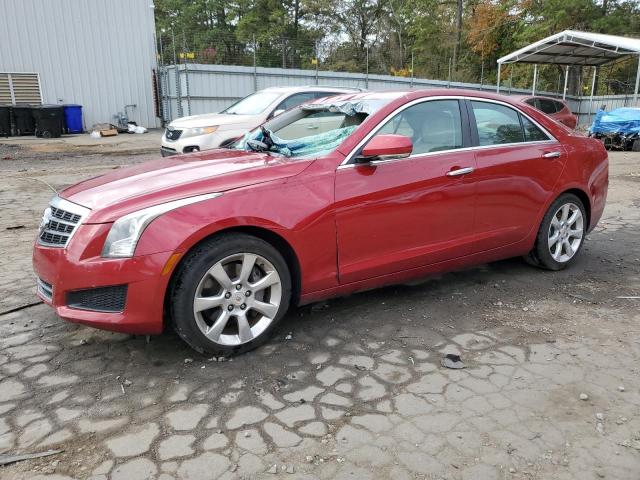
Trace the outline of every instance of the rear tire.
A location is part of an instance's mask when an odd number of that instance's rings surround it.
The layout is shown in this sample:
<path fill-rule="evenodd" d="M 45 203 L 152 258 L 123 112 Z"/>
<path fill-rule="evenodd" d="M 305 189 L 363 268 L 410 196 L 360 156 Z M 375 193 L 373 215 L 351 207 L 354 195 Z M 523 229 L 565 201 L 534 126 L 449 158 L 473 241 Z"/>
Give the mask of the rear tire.
<path fill-rule="evenodd" d="M 555 271 L 563 269 L 575 260 L 584 243 L 584 239 L 587 226 L 587 218 L 585 208 L 581 200 L 574 194 L 565 193 L 553 202 L 541 222 L 534 247 L 525 259 L 530 264 L 542 268 Z"/>
<path fill-rule="evenodd" d="M 639 139 L 635 139 L 632 144 L 631 150 L 634 152 L 640 152 L 640 137 Z"/>
<path fill-rule="evenodd" d="M 291 277 L 286 262 L 280 253 L 271 244 L 250 235 L 233 233 L 217 236 L 205 241 L 188 253 L 177 270 L 169 292 L 169 311 L 175 330 L 182 339 L 198 352 L 222 356 L 228 356 L 249 351 L 264 343 L 284 316 L 289 306 L 291 297 Z"/>

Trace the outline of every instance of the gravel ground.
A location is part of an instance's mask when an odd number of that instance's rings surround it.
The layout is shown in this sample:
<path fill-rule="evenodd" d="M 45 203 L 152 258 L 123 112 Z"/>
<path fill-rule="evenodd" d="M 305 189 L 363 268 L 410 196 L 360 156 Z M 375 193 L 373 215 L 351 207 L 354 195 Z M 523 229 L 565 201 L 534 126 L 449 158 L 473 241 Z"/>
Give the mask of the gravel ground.
<path fill-rule="evenodd" d="M 236 478 L 363 479 L 619 479 L 640 479 L 640 300 L 619 297 L 640 295 L 640 154 L 612 153 L 609 201 L 602 223 L 589 237 L 580 259 L 567 271 L 554 273 L 533 269 L 516 258 L 430 279 L 418 285 L 390 287 L 291 311 L 271 342 L 254 352 L 222 362 L 197 355 L 170 333 L 149 339 L 109 333 L 62 322 L 35 298 L 29 254 L 38 221 L 51 193 L 42 181 L 58 188 L 109 169 L 155 157 L 36 155 L 0 146 L 0 205 L 6 213 L 0 236 L 1 261 L 0 296 L 0 453 L 23 453 L 59 449 L 61 454 L 0 467 L 2 479 L 232 479 Z M 467 368 L 455 371 L 440 366 L 444 353 L 459 353 Z"/>

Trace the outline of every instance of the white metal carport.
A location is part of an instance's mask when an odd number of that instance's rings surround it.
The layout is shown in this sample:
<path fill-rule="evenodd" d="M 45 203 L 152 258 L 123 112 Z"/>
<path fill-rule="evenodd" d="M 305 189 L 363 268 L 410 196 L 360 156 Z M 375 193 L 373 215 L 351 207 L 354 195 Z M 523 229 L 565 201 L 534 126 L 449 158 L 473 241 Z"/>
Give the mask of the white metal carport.
<path fill-rule="evenodd" d="M 563 100 L 566 96 L 569 66 L 586 66 L 597 67 L 627 56 L 638 56 L 638 63 L 633 100 L 634 104 L 637 104 L 640 82 L 640 39 L 602 34 L 569 30 L 565 30 L 522 48 L 498 59 L 497 93 L 500 93 L 500 76 L 502 64 L 525 63 L 534 64 L 534 72 L 532 96 L 535 92 L 537 79 L 537 65 L 542 64 L 553 64 L 565 66 L 565 74 L 563 94 Z M 591 89 L 591 103 L 594 95 L 596 77 L 596 68 L 594 68 Z"/>

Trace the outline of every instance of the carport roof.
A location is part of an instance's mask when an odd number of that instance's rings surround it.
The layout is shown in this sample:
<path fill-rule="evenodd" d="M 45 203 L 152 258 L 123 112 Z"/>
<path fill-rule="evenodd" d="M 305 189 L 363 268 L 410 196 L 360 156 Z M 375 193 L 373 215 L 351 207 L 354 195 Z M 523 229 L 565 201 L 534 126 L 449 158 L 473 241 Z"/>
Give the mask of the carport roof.
<path fill-rule="evenodd" d="M 610 35 L 570 30 L 566 30 L 538 41 L 498 59 L 498 64 L 519 63 L 589 66 L 599 66 L 628 55 L 640 55 L 640 39 Z"/>

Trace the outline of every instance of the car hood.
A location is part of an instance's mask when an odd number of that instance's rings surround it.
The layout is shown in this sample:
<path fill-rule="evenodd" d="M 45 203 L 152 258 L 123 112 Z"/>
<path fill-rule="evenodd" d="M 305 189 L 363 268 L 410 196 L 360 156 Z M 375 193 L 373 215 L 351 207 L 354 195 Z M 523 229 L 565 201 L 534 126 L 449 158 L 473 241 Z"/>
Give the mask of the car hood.
<path fill-rule="evenodd" d="M 140 209 L 170 201 L 206 193 L 221 192 L 266 182 L 286 179 L 296 175 L 304 170 L 313 160 L 298 160 L 259 153 L 220 149 L 194 154 L 173 156 L 147 162 L 134 166 L 118 169 L 110 173 L 89 179 L 67 188 L 60 193 L 61 197 L 92 210 L 85 223 L 102 223 L 114 221 L 121 216 Z"/>
<path fill-rule="evenodd" d="M 261 121 L 260 116 L 254 115 L 241 115 L 231 114 L 213 113 L 211 114 L 207 114 L 197 115 L 179 118 L 170 123 L 170 127 L 178 129 L 213 126 L 240 125 L 245 125 L 250 124 L 256 127 Z"/>

